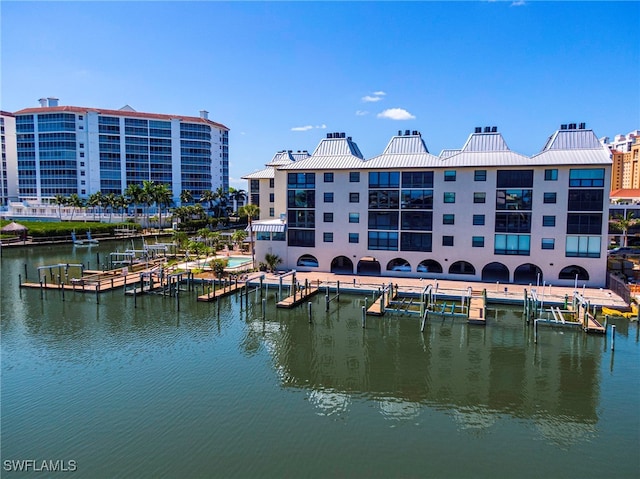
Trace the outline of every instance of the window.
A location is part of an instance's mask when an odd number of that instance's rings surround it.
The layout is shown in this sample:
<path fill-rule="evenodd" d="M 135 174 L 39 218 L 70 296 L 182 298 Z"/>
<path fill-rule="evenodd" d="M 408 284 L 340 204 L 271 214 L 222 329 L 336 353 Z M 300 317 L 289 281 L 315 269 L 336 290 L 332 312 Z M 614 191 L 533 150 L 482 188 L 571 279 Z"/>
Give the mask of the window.
<path fill-rule="evenodd" d="M 82 148 L 80 149 L 84 148 L 84 143 L 79 143 L 79 148 Z"/>
<path fill-rule="evenodd" d="M 455 203 L 455 192 L 444 192 L 444 194 L 443 199 L 444 203 Z"/>
<path fill-rule="evenodd" d="M 411 251 L 432 252 L 432 233 L 403 232 L 401 235 L 401 250 L 406 251 Z"/>
<path fill-rule="evenodd" d="M 454 246 L 454 237 L 452 236 L 448 236 L 448 235 L 442 237 L 442 246 Z"/>
<path fill-rule="evenodd" d="M 350 194 L 349 192 L 349 202 L 352 203 L 358 203 L 359 201 L 359 193 L 355 192 L 351 192 Z"/>
<path fill-rule="evenodd" d="M 349 223 L 359 223 L 359 213 L 356 213 L 353 212 L 349 213 Z"/>
<path fill-rule="evenodd" d="M 360 173 L 358 172 L 350 172 L 349 177 L 349 181 L 352 182 L 360 182 Z"/>
<path fill-rule="evenodd" d="M 85 153 L 84 152 L 80 152 L 80 157 L 83 158 L 85 157 Z"/>
<path fill-rule="evenodd" d="M 555 192 L 551 193 L 550 192 L 546 192 L 544 193 L 543 202 L 546 204 L 555 204 L 556 202 L 556 194 Z"/>
<path fill-rule="evenodd" d="M 555 227 L 556 223 L 556 217 L 554 216 L 543 216 L 543 220 L 542 222 L 544 227 Z"/>
<path fill-rule="evenodd" d="M 255 192 L 259 192 L 259 180 L 255 179 L 251 179 L 250 182 L 250 192 L 253 193 Z"/>
<path fill-rule="evenodd" d="M 497 170 L 497 187 L 500 188 L 531 188 L 533 185 L 533 170 Z"/>
<path fill-rule="evenodd" d="M 272 207 L 270 208 L 269 209 L 269 215 L 270 217 L 274 217 L 275 215 L 274 208 Z"/>
<path fill-rule="evenodd" d="M 544 174 L 544 180 L 547 181 L 557 181 L 558 177 L 558 170 L 556 169 L 545 169 Z M 552 248 L 551 248 L 549 249 L 554 249 Z"/>
<path fill-rule="evenodd" d="M 368 250 L 381 250 L 398 251 L 398 232 L 385 232 L 369 231 L 368 234 Z"/>
<path fill-rule="evenodd" d="M 315 230 L 306 230 L 288 229 L 288 246 L 313 247 L 315 247 Z"/>
<path fill-rule="evenodd" d="M 485 170 L 475 170 L 474 175 L 474 181 L 486 181 L 487 175 L 487 171 Z"/>
<path fill-rule="evenodd" d="M 288 227 L 309 228 L 315 228 L 315 210 L 301 210 L 291 209 L 287 212 L 288 216 Z"/>
<path fill-rule="evenodd" d="M 598 190 L 588 189 L 570 189 L 568 197 L 568 211 L 602 211 L 603 207 L 603 203 L 604 193 L 602 189 Z"/>
<path fill-rule="evenodd" d="M 315 188 L 315 173 L 288 173 L 287 180 L 288 188 Z"/>
<path fill-rule="evenodd" d="M 85 195 L 86 194 L 86 190 L 84 189 L 82 189 L 81 192 L 82 195 Z"/>
<path fill-rule="evenodd" d="M 287 208 L 315 208 L 315 190 L 287 190 Z"/>
<path fill-rule="evenodd" d="M 597 236 L 567 236 L 566 241 L 566 246 L 565 255 L 568 257 L 579 257 L 600 258 L 600 251 L 601 237 Z"/>
<path fill-rule="evenodd" d="M 507 190 L 497 190 L 496 195 L 496 210 L 532 210 L 532 190 L 509 189 Z"/>
<path fill-rule="evenodd" d="M 269 202 L 274 202 L 274 193 L 270 193 L 269 196 Z"/>
<path fill-rule="evenodd" d="M 327 203 L 333 203 L 334 201 L 334 193 L 332 192 L 325 192 L 324 195 L 324 202 Z"/>
<path fill-rule="evenodd" d="M 399 172 L 369 172 L 369 188 L 398 188 L 399 186 L 400 176 Z"/>
<path fill-rule="evenodd" d="M 80 167 L 84 167 L 85 166 L 85 162 L 81 161 L 80 163 Z"/>
<path fill-rule="evenodd" d="M 403 188 L 433 188 L 433 171 L 427 171 L 425 172 L 402 172 L 402 184 Z"/>
<path fill-rule="evenodd" d="M 402 190 L 401 195 L 401 207 L 404 209 L 433 209 L 433 190 L 414 189 L 412 190 Z M 391 202 L 396 201 L 396 208 L 397 206 L 397 196 L 393 195 L 398 193 L 397 192 L 391 191 L 384 195 L 389 198 Z M 374 208 L 371 204 L 372 198 L 370 192 L 370 203 L 369 208 Z"/>
<path fill-rule="evenodd" d="M 508 213 L 497 212 L 495 215 L 495 232 L 518 233 L 531 233 L 531 213 L 527 212 L 506 212 Z"/>
<path fill-rule="evenodd" d="M 544 250 L 553 250 L 555 247 L 555 239 L 553 238 L 542 238 L 541 243 L 541 248 Z"/>
<path fill-rule="evenodd" d="M 453 214 L 443 214 L 443 225 L 451 225 L 455 224 L 455 215 Z"/>
<path fill-rule="evenodd" d="M 569 187 L 604 187 L 604 183 L 605 169 L 571 169 L 570 174 Z"/>
<path fill-rule="evenodd" d="M 269 180 L 269 188 L 274 188 L 274 180 L 275 179 L 271 178 Z"/>
<path fill-rule="evenodd" d="M 333 232 L 324 232 L 323 235 L 323 242 L 333 242 Z"/>
<path fill-rule="evenodd" d="M 359 243 L 359 234 L 357 233 L 349 233 L 348 237 L 349 239 L 349 243 Z"/>
<path fill-rule="evenodd" d="M 485 215 L 481 214 L 476 214 L 478 215 L 473 215 L 473 225 L 485 225 Z"/>
<path fill-rule="evenodd" d="M 444 173 L 444 181 L 447 182 L 452 181 L 456 181 L 456 171 L 454 170 L 446 170 Z"/>
<path fill-rule="evenodd" d="M 333 213 L 331 212 L 325 212 L 323 216 L 323 221 L 326 222 L 333 222 Z"/>
<path fill-rule="evenodd" d="M 516 235 L 498 234 L 495 235 L 494 254 L 499 255 L 524 255 L 528 256 L 530 253 L 530 235 Z"/>
<path fill-rule="evenodd" d="M 398 211 L 383 211 L 379 212 L 375 211 L 370 211 L 368 214 L 368 229 L 387 230 L 398 230 Z"/>
<path fill-rule="evenodd" d="M 476 203 L 485 203 L 486 201 L 486 193 L 484 192 L 474 192 L 474 198 L 473 202 Z"/>
<path fill-rule="evenodd" d="M 80 174 L 81 176 L 85 176 L 85 171 L 81 171 Z"/>
<path fill-rule="evenodd" d="M 484 237 L 482 236 L 473 236 L 472 239 L 472 247 L 484 247 Z"/>
<path fill-rule="evenodd" d="M 332 172 L 328 172 L 324 173 L 324 182 L 326 183 L 330 183 L 334 182 L 334 173 Z"/>
<path fill-rule="evenodd" d="M 593 213 L 591 214 L 581 214 L 571 213 L 567 215 L 567 228 L 566 230 L 567 234 L 577 234 L 596 235 L 600 235 L 602 230 L 602 214 Z"/>
<path fill-rule="evenodd" d="M 432 211 L 403 211 L 401 214 L 401 228 L 404 230 L 413 230 L 428 231 L 432 230 Z"/>
<path fill-rule="evenodd" d="M 270 233 L 268 232 L 257 232 L 256 237 L 257 240 L 260 241 L 267 241 L 271 239 L 270 237 Z"/>

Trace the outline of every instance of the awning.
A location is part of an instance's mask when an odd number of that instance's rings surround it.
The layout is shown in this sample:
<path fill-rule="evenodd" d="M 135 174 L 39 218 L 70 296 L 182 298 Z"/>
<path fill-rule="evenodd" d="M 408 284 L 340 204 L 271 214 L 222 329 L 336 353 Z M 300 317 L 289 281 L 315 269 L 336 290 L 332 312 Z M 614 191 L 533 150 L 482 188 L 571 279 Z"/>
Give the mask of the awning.
<path fill-rule="evenodd" d="M 252 224 L 252 230 L 255 234 L 255 232 L 270 232 L 283 233 L 287 225 L 279 220 L 276 222 L 256 222 Z M 247 225 L 246 231 L 249 232 L 249 228 Z"/>

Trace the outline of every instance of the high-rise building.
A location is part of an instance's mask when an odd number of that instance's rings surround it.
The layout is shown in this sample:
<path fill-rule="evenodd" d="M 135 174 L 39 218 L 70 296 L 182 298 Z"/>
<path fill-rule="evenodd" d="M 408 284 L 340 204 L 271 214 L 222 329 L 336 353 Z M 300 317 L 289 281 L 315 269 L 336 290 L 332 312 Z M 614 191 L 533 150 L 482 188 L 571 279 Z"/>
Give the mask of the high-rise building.
<path fill-rule="evenodd" d="M 168 185 L 177 205 L 182 190 L 190 190 L 196 200 L 204 191 L 220 188 L 228 192 L 229 180 L 228 127 L 208 119 L 208 112 L 203 110 L 199 117 L 139 112 L 128 106 L 115 110 L 69 106 L 60 106 L 57 98 L 42 98 L 39 107 L 23 109 L 15 113 L 17 154 L 18 194 L 20 199 L 44 203 L 59 194 L 66 196 L 74 193 L 85 199 L 94 192 L 123 194 L 129 184 L 141 184 L 146 180 Z"/>
<path fill-rule="evenodd" d="M 310 156 L 273 165 L 273 218 L 253 221 L 256 261 L 262 261 L 266 253 L 277 254 L 282 260 L 282 268 L 377 276 L 394 275 L 507 283 L 572 285 L 577 282 L 591 286 L 605 286 L 609 209 L 608 195 L 611 178 L 610 151 L 601 145 L 596 136 L 581 123 L 564 125 L 550 136 L 540 153 L 529 157 L 511 151 L 496 127 L 476 128 L 461 149 L 444 151 L 438 156 L 430 154 L 420 132 L 408 130 L 393 137 L 382 154 L 366 160 L 355 142 L 343 133 L 329 133 Z M 271 179 L 268 172 L 244 177 L 258 186 Z"/>
<path fill-rule="evenodd" d="M 8 205 L 9 201 L 15 201 L 18 199 L 17 188 L 18 187 L 17 174 L 16 132 L 14 115 L 8 112 L 0 111 L 0 126 L 1 148 L 0 189 L 0 206 L 4 207 Z"/>

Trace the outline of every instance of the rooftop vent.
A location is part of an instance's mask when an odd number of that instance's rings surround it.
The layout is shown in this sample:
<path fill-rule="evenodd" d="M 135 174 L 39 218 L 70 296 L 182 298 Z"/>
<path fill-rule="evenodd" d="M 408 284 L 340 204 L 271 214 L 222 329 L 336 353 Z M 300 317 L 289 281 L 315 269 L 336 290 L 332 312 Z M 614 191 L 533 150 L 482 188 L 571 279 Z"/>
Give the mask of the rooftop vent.
<path fill-rule="evenodd" d="M 402 136 L 402 130 L 398 130 L 398 136 Z"/>
<path fill-rule="evenodd" d="M 569 125 L 566 124 L 561 124 L 560 129 L 561 130 L 567 130 L 567 126 Z"/>
<path fill-rule="evenodd" d="M 417 130 L 413 130 L 415 131 L 412 131 L 412 135 L 416 136 L 418 135 L 418 131 Z"/>
<path fill-rule="evenodd" d="M 584 129 L 586 128 L 586 123 L 583 122 L 579 124 L 579 129 L 583 130 Z"/>
<path fill-rule="evenodd" d="M 348 136 L 350 137 L 347 137 L 348 142 L 349 141 L 352 141 L 352 137 Z"/>
<path fill-rule="evenodd" d="M 482 128 L 480 127 L 475 127 L 475 133 L 480 133 L 482 132 Z"/>
<path fill-rule="evenodd" d="M 59 99 L 54 97 L 48 97 L 47 99 L 49 108 L 50 107 L 57 107 L 58 105 Z"/>
<path fill-rule="evenodd" d="M 410 130 L 405 130 L 405 136 L 408 136 L 410 134 Z"/>
<path fill-rule="evenodd" d="M 345 133 L 343 132 L 340 133 L 340 138 L 345 138 Z"/>
<path fill-rule="evenodd" d="M 333 138 L 333 134 L 331 133 L 327 133 L 326 137 L 329 139 Z"/>
<path fill-rule="evenodd" d="M 569 124 L 569 129 L 574 130 L 576 129 L 576 123 L 573 123 Z"/>
<path fill-rule="evenodd" d="M 487 126 L 485 127 L 484 128 L 484 133 L 490 133 L 491 129 L 492 128 Z"/>
<path fill-rule="evenodd" d="M 47 99 L 45 98 L 41 98 L 37 101 L 39 101 L 41 107 L 46 107 L 47 105 Z"/>
<path fill-rule="evenodd" d="M 200 118 L 204 119 L 208 119 L 208 113 L 210 113 L 206 110 L 200 110 Z"/>
<path fill-rule="evenodd" d="M 491 131 L 492 133 L 496 133 L 497 131 L 497 126 L 492 126 Z"/>

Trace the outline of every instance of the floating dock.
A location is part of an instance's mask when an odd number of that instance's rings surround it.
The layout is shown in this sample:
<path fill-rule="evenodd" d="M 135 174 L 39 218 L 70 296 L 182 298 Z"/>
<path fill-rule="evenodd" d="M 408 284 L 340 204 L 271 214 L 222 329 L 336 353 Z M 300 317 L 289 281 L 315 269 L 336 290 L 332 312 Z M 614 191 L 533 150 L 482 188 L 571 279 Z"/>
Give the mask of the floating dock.
<path fill-rule="evenodd" d="M 197 297 L 197 301 L 205 302 L 209 302 L 214 301 L 220 298 L 228 296 L 241 290 L 245 286 L 245 282 L 236 282 L 220 285 L 216 290 L 215 283 L 214 284 L 213 290 L 206 294 L 201 295 Z"/>
<path fill-rule="evenodd" d="M 294 293 L 290 296 L 285 298 L 277 303 L 276 306 L 279 308 L 283 308 L 290 309 L 302 303 L 312 296 L 318 293 L 319 288 L 317 287 L 308 286 L 298 292 L 294 287 Z"/>

